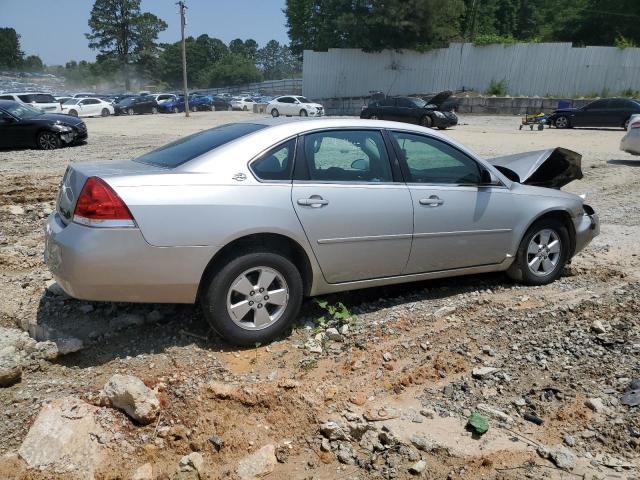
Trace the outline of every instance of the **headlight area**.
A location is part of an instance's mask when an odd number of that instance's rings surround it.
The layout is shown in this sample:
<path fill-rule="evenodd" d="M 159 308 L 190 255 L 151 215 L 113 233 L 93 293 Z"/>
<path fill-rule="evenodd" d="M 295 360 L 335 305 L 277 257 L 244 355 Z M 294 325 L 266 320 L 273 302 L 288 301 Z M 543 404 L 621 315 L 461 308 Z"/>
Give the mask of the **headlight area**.
<path fill-rule="evenodd" d="M 59 133 L 61 140 L 65 142 L 65 143 L 69 143 L 73 142 L 76 136 L 76 133 L 73 128 L 62 124 L 54 124 L 52 127 L 55 131 Z"/>

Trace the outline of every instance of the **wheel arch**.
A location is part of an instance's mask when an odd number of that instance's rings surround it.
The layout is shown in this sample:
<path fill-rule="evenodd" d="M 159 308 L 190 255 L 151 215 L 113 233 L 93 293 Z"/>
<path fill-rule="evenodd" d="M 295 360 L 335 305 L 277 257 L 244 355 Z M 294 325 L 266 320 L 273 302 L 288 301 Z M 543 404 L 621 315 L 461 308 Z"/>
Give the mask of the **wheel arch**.
<path fill-rule="evenodd" d="M 576 245 L 576 233 L 575 226 L 572 220 L 572 217 L 569 211 L 561 208 L 552 208 L 539 214 L 538 216 L 534 217 L 524 229 L 520 239 L 518 240 L 518 246 L 532 225 L 541 220 L 546 219 L 555 219 L 561 222 L 567 229 L 570 241 L 569 260 L 573 256 Z"/>
<path fill-rule="evenodd" d="M 200 296 L 200 291 L 206 283 L 207 279 L 226 264 L 226 263 L 240 254 L 258 250 L 275 252 L 282 254 L 292 261 L 302 275 L 304 295 L 309 295 L 313 282 L 313 268 L 307 252 L 297 241 L 288 236 L 282 234 L 265 232 L 244 235 L 231 241 L 218 251 L 209 262 L 203 272 L 198 287 L 198 296 Z"/>

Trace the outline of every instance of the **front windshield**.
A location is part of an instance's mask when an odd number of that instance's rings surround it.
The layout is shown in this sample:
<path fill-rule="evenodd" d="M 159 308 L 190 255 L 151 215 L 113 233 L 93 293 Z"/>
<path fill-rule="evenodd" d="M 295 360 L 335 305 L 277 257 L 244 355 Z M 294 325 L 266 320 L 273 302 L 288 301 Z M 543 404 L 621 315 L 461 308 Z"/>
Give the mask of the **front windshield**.
<path fill-rule="evenodd" d="M 12 102 L 8 104 L 3 104 L 3 108 L 8 112 L 16 117 L 23 119 L 28 118 L 33 118 L 44 114 L 42 111 L 38 109 L 25 104 L 23 104 L 16 102 Z"/>
<path fill-rule="evenodd" d="M 305 97 L 299 96 L 301 97 L 295 97 L 302 103 L 312 103 Z"/>
<path fill-rule="evenodd" d="M 423 108 L 423 107 L 428 104 L 423 100 L 418 98 L 410 98 L 409 100 L 413 103 L 419 108 Z"/>
<path fill-rule="evenodd" d="M 77 99 L 70 99 L 68 100 L 67 100 L 62 104 L 66 105 L 70 105 L 79 104 L 77 103 L 81 100 Z"/>

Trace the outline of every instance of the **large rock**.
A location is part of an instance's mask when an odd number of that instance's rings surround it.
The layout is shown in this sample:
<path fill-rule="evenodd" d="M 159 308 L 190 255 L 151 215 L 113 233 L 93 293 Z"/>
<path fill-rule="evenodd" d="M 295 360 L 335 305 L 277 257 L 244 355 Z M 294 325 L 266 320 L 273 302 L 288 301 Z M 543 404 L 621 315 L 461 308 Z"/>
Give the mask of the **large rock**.
<path fill-rule="evenodd" d="M 154 392 L 150 389 L 138 378 L 134 376 L 128 375 L 115 374 L 109 380 L 101 393 L 101 400 L 103 404 L 110 405 L 123 411 L 133 419 L 142 424 L 147 424 L 153 421 L 158 415 L 160 408 L 160 403 Z"/>
<path fill-rule="evenodd" d="M 150 463 L 146 463 L 136 469 L 131 478 L 131 480 L 154 480 L 153 472 L 153 468 Z"/>
<path fill-rule="evenodd" d="M 0 387 L 7 387 L 21 379 L 22 369 L 18 355 L 9 351 L 12 347 L 8 347 L 4 353 L 0 355 Z"/>
<path fill-rule="evenodd" d="M 94 479 L 97 468 L 104 458 L 103 448 L 97 439 L 104 437 L 105 433 L 96 421 L 94 414 L 99 409 L 74 397 L 65 397 L 53 401 L 43 406 L 22 444 L 18 452 L 30 468 L 47 468 L 49 472 L 61 472 L 69 478 Z"/>
<path fill-rule="evenodd" d="M 275 454 L 275 447 L 272 443 L 264 446 L 252 454 L 244 458 L 239 462 L 236 473 L 241 480 L 251 480 L 263 477 L 273 472 L 275 468 L 277 461 Z"/>

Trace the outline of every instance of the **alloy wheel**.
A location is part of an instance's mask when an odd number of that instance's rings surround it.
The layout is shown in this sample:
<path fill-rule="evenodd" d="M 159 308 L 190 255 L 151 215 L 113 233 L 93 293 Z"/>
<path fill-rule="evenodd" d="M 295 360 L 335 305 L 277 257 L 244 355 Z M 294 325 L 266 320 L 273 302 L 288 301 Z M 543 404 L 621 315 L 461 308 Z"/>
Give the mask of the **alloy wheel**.
<path fill-rule="evenodd" d="M 374 114 L 375 115 L 371 115 L 369 118 L 373 120 L 378 120 L 378 116 Z"/>
<path fill-rule="evenodd" d="M 558 128 L 567 128 L 568 126 L 568 119 L 564 116 L 559 116 L 555 121 L 555 126 Z"/>
<path fill-rule="evenodd" d="M 54 133 L 48 132 L 44 132 L 40 134 L 38 139 L 39 145 L 43 150 L 52 150 L 58 148 L 58 140 Z"/>
<path fill-rule="evenodd" d="M 553 229 L 543 229 L 535 234 L 530 241 L 527 250 L 527 264 L 530 271 L 537 276 L 545 276 L 554 271 L 560 261 L 562 249 L 562 244 L 559 235 Z"/>
<path fill-rule="evenodd" d="M 227 311 L 232 321 L 241 328 L 248 330 L 260 330 L 270 326 L 279 320 L 285 311 L 289 300 L 289 289 L 283 275 L 279 272 L 272 268 L 259 266 L 245 271 L 232 282 L 227 294 Z"/>

